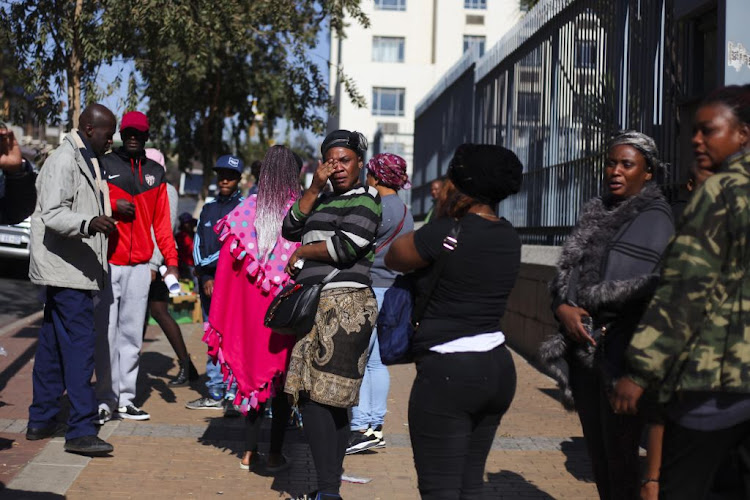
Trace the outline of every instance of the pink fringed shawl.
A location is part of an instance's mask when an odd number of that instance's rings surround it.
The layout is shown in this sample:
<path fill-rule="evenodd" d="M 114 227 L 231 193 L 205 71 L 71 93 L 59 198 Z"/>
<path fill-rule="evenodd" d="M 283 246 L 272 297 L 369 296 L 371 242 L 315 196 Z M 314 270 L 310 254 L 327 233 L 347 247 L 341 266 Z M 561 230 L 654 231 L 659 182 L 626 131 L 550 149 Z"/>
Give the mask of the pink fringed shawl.
<path fill-rule="evenodd" d="M 299 245 L 279 237 L 266 263 L 258 261 L 256 232 L 254 227 L 257 196 L 252 195 L 237 206 L 235 210 L 217 223 L 215 230 L 223 242 L 218 263 L 208 322 L 204 324 L 205 334 L 202 340 L 208 344 L 208 354 L 220 363 L 227 386 L 237 381 L 237 391 L 234 403 L 240 405 L 245 413 L 274 395 L 277 386 L 281 384 L 288 365 L 290 353 L 296 338 L 274 333 L 263 325 L 263 319 L 269 304 L 290 278 L 283 270 L 289 258 Z M 289 199 L 287 210 L 291 207 L 294 199 Z"/>

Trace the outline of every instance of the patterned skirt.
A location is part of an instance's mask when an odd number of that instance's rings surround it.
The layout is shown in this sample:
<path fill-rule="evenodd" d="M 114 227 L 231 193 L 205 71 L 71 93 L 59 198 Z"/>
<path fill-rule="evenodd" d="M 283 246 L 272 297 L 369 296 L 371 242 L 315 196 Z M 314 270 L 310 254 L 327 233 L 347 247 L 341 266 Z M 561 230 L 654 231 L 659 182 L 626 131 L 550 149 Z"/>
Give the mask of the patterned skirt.
<path fill-rule="evenodd" d="M 368 349 L 371 333 L 377 320 L 377 303 L 371 288 L 346 288 L 330 289 L 322 292 L 314 326 L 309 333 L 297 341 L 293 349 L 286 379 L 285 392 L 292 395 L 296 404 L 301 394 L 318 403 L 341 408 L 357 406 L 360 387 L 368 358 Z"/>

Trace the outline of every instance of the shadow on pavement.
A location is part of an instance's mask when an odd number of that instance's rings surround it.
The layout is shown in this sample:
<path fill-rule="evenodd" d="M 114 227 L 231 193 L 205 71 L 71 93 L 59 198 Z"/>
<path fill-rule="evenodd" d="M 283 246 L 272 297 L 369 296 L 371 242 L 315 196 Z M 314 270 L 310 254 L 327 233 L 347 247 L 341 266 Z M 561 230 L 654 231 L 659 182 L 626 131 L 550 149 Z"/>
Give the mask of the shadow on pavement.
<path fill-rule="evenodd" d="M 135 405 L 141 407 L 150 398 L 153 391 L 157 392 L 163 400 L 169 403 L 174 403 L 177 399 L 173 390 L 169 387 L 167 383 L 170 378 L 167 373 L 175 366 L 175 361 L 170 357 L 160 353 L 151 351 L 146 351 L 141 354 L 140 361 L 140 366 L 137 383 Z"/>
<path fill-rule="evenodd" d="M 0 499 L 29 500 L 47 500 L 62 499 L 66 498 L 62 495 L 46 492 L 38 492 L 18 490 L 5 488 L 1 482 L 0 484 Z"/>
<path fill-rule="evenodd" d="M 262 457 L 261 463 L 254 467 L 251 473 L 261 476 L 274 478 L 271 490 L 279 492 L 286 492 L 296 496 L 316 489 L 316 477 L 309 446 L 301 429 L 293 426 L 288 426 L 284 437 L 283 454 L 290 462 L 290 466 L 286 469 L 274 474 L 265 470 L 265 459 L 269 449 L 271 419 L 265 418 L 263 422 L 259 438 L 258 447 Z M 244 417 L 232 418 L 216 417 L 207 419 L 208 425 L 203 435 L 197 439 L 199 443 L 205 446 L 212 446 L 224 451 L 228 451 L 237 457 L 237 468 L 245 449 L 246 431 Z"/>
<path fill-rule="evenodd" d="M 485 498 L 518 498 L 541 499 L 554 499 L 554 497 L 545 492 L 526 480 L 523 476 L 513 472 L 505 470 L 497 473 L 488 473 L 488 481 L 485 485 Z"/>
<path fill-rule="evenodd" d="M 556 401 L 562 406 L 561 399 L 561 392 L 559 388 L 555 387 L 556 388 L 538 388 L 539 391 L 548 396 Z"/>
<path fill-rule="evenodd" d="M 12 439 L 0 438 L 0 451 L 4 450 L 11 449 L 15 440 Z"/>
<path fill-rule="evenodd" d="M 36 352 L 37 343 L 33 342 L 11 363 L 0 372 L 0 393 L 4 389 L 10 380 L 29 362 Z M 36 325 L 22 329 L 17 335 L 27 331 L 24 335 L 31 335 L 40 328 Z"/>
<path fill-rule="evenodd" d="M 566 470 L 579 481 L 584 481 L 593 482 L 593 474 L 590 459 L 587 452 L 584 437 L 574 437 L 561 443 L 561 452 L 566 456 L 565 464 Z"/>

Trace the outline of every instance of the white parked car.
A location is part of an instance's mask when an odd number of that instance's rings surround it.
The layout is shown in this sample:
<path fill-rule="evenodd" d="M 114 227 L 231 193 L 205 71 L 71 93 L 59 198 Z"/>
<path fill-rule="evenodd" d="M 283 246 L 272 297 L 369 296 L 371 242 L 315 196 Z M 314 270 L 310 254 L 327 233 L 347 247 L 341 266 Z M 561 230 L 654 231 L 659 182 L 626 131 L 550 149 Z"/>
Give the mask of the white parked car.
<path fill-rule="evenodd" d="M 29 259 L 30 225 L 30 217 L 18 224 L 12 225 L 0 225 L 0 258 Z"/>

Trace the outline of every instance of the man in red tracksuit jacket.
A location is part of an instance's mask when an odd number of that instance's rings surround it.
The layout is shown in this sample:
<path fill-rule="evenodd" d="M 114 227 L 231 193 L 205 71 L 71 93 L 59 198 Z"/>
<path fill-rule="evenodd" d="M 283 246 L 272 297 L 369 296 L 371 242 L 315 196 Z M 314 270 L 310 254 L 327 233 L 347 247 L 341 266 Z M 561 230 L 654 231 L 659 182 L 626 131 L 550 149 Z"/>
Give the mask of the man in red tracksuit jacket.
<path fill-rule="evenodd" d="M 151 274 L 148 264 L 154 249 L 151 233 L 152 226 L 159 249 L 164 256 L 168 274 L 177 276 L 178 262 L 175 241 L 172 233 L 164 168 L 145 156 L 145 145 L 149 137 L 149 123 L 145 114 L 135 111 L 124 114 L 119 130 L 123 146 L 102 158 L 102 167 L 108 183 L 113 216 L 117 221 L 117 228 L 110 234 L 108 257 L 110 267 L 109 286 L 105 286 L 97 301 L 96 317 L 98 341 L 96 354 L 97 396 L 99 403 L 98 423 L 103 425 L 116 411 L 122 419 L 147 420 L 150 415 L 134 405 L 136 383 Z"/>

